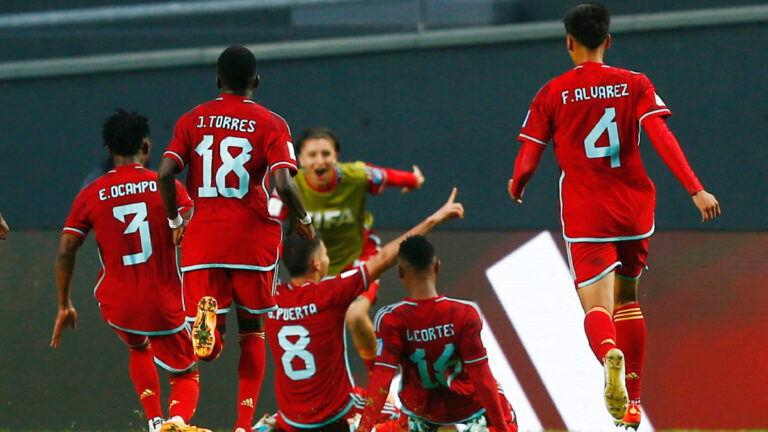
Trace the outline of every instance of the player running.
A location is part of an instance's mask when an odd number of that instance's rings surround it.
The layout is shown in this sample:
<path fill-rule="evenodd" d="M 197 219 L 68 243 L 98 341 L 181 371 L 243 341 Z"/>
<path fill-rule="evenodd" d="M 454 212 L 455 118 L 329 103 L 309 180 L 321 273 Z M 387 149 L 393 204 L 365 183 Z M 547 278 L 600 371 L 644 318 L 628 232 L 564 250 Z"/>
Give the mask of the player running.
<path fill-rule="evenodd" d="M 572 274 L 586 315 L 585 330 L 592 350 L 605 368 L 605 398 L 607 407 L 617 424 L 637 428 L 640 422 L 641 384 L 646 341 L 645 321 L 637 299 L 638 280 L 645 265 L 650 237 L 654 231 L 655 187 L 645 172 L 639 153 L 640 126 L 645 130 L 652 144 L 670 169 L 690 194 L 704 221 L 716 218 L 721 212 L 717 199 L 705 190 L 690 167 L 679 145 L 663 120 L 672 114 L 645 75 L 603 64 L 603 56 L 611 41 L 609 33 L 610 14 L 603 4 L 589 3 L 573 7 L 564 18 L 567 49 L 576 67 L 545 84 L 533 100 L 518 138 L 522 144 L 515 163 L 514 174 L 508 185 L 509 194 L 515 202 L 521 203 L 525 186 L 531 177 L 550 138 L 560 167 L 560 200 L 561 224 Z"/>
<path fill-rule="evenodd" d="M 463 205 L 454 202 L 457 190 L 454 188 L 447 202 L 433 214 L 404 234 L 386 245 L 375 255 L 365 262 L 332 278 L 327 278 L 330 260 L 324 240 L 317 239 L 310 243 L 303 242 L 295 234 L 288 237 L 283 245 L 282 259 L 291 276 L 291 281 L 278 285 L 276 297 L 279 309 L 269 313 L 266 326 L 267 335 L 276 368 L 275 391 L 278 403 L 277 430 L 293 432 L 313 430 L 332 431 L 350 430 L 346 418 L 363 411 L 365 391 L 355 387 L 347 362 L 344 320 L 347 308 L 357 298 L 368 290 L 372 281 L 377 279 L 394 263 L 400 243 L 408 236 L 427 233 L 436 225 L 454 218 L 463 218 L 464 212 Z M 376 420 L 386 421 L 393 408 L 389 406 L 382 414 L 381 406 Z"/>
<path fill-rule="evenodd" d="M 265 351 L 263 315 L 276 308 L 273 297 L 274 279 L 282 233 L 280 223 L 270 218 L 267 210 L 270 173 L 274 178 L 277 191 L 293 212 L 301 218 L 296 230 L 303 239 L 313 240 L 315 232 L 292 177 L 298 171 L 288 126 L 282 118 L 251 100 L 259 81 L 253 55 L 246 47 L 234 46 L 226 49 L 218 59 L 217 87 L 222 91 L 220 96 L 189 111 L 177 123 L 172 140 L 163 156 L 159 171 L 160 190 L 176 244 L 184 237 L 182 260 L 186 312 L 190 318 L 196 316 L 192 334 L 196 352 L 202 360 L 215 360 L 224 345 L 225 315 L 234 303 L 237 312 L 240 352 L 239 367 L 238 414 L 235 430 L 248 430 L 253 422 L 253 414 L 264 375 Z M 188 166 L 187 185 L 196 203 L 195 214 L 188 226 L 177 214 L 173 178 Z"/>
<path fill-rule="evenodd" d="M 402 194 L 420 188 L 425 179 L 417 166 L 413 165 L 413 173 L 380 167 L 363 162 L 339 162 L 340 143 L 335 133 L 327 127 L 317 127 L 304 130 L 297 141 L 298 156 L 301 167 L 296 180 L 308 211 L 312 214 L 316 227 L 328 249 L 330 260 L 328 274 L 334 276 L 345 270 L 353 269 L 376 254 L 380 248 L 380 240 L 372 228 L 373 216 L 365 210 L 367 194 L 377 195 L 382 193 L 386 187 L 401 187 Z M 374 278 L 368 289 L 350 305 L 346 317 L 347 324 L 351 332 L 354 345 L 370 372 L 373 367 L 376 343 L 372 322 L 368 314 L 376 298 L 379 282 Z M 285 222 L 290 214 L 279 200 L 273 199 L 270 204 L 271 214 Z"/>
<path fill-rule="evenodd" d="M 375 321 L 378 346 L 374 372 L 367 391 L 368 399 L 358 431 L 367 432 L 373 427 L 376 413 L 381 409 L 398 365 L 402 371 L 402 382 L 399 394 L 403 412 L 408 415 L 408 429 L 414 431 L 435 432 L 441 425 L 464 424 L 471 431 L 485 430 L 486 424 L 494 431 L 517 431 L 515 415 L 489 368 L 486 352 L 480 337 L 483 320 L 478 306 L 473 302 L 445 297 L 436 292 L 436 280 L 441 266 L 433 247 L 424 236 L 414 235 L 399 244 L 398 272 L 409 296 L 402 301 L 379 309 Z"/>
<path fill-rule="evenodd" d="M 60 345 L 62 331 L 68 326 L 76 327 L 77 314 L 70 297 L 76 254 L 90 229 L 94 229 L 102 268 L 94 293 L 103 317 L 108 324 L 128 346 L 130 354 L 130 375 L 149 423 L 149 432 L 200 432 L 209 430 L 187 425 L 195 410 L 199 394 L 199 376 L 197 364 L 183 310 L 180 276 L 176 262 L 176 252 L 159 193 L 156 173 L 143 167 L 150 150 L 148 118 L 119 109 L 103 125 L 103 139 L 114 159 L 114 168 L 89 184 L 77 195 L 63 230 L 55 266 L 59 306 L 51 343 L 55 349 Z M 169 373 L 171 388 L 169 403 L 169 420 L 164 423 L 160 397 L 160 384 L 153 361 Z M 178 200 L 174 205 L 185 219 L 189 217 L 193 204 L 182 184 L 177 182 L 173 185 Z"/>

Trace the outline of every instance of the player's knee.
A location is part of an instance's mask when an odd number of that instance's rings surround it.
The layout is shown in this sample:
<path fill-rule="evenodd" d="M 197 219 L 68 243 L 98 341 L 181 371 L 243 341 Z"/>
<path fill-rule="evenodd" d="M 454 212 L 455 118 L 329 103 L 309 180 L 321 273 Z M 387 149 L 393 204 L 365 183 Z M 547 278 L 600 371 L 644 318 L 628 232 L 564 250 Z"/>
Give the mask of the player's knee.
<path fill-rule="evenodd" d="M 194 374 L 198 372 L 198 366 L 197 362 L 191 366 L 187 369 L 183 371 L 168 371 L 168 374 L 169 378 L 184 378 L 191 374 Z"/>
<path fill-rule="evenodd" d="M 148 351 L 151 347 L 149 338 L 147 337 L 142 341 L 138 343 L 134 344 L 128 344 L 128 349 L 131 351 L 137 352 L 141 352 Z"/>
<path fill-rule="evenodd" d="M 263 331 L 264 327 L 264 315 L 262 314 L 256 315 L 248 313 L 247 312 L 238 310 L 237 316 L 238 326 L 238 331 L 241 333 L 247 333 L 252 332 Z"/>

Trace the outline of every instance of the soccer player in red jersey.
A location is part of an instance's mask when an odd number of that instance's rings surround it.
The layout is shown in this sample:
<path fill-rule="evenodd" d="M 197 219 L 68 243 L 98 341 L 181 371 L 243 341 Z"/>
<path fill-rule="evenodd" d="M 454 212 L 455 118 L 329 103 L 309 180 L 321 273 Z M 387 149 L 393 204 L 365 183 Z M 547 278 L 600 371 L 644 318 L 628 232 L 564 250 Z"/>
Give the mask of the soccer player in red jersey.
<path fill-rule="evenodd" d="M 301 168 L 296 178 L 305 206 L 313 215 L 315 226 L 327 246 L 330 259 L 329 275 L 333 276 L 360 265 L 378 252 L 381 247 L 379 237 L 372 229 L 373 217 L 365 208 L 367 195 L 380 195 L 388 187 L 401 187 L 402 194 L 420 188 L 425 179 L 416 164 L 411 172 L 380 167 L 360 161 L 339 162 L 340 142 L 335 133 L 327 127 L 315 127 L 304 130 L 297 141 L 297 151 Z M 375 358 L 376 339 L 369 313 L 372 305 L 375 301 L 378 288 L 378 280 L 373 280 L 366 291 L 349 306 L 346 320 L 355 346 L 370 372 Z M 286 222 L 290 214 L 277 198 L 270 202 L 270 214 Z"/>
<path fill-rule="evenodd" d="M 176 261 L 176 252 L 159 193 L 156 173 L 143 167 L 150 152 L 149 129 L 147 118 L 136 113 L 119 110 L 107 119 L 103 127 L 103 139 L 114 159 L 114 168 L 85 187 L 76 198 L 63 230 L 55 267 L 59 306 L 51 343 L 55 349 L 60 345 L 62 331 L 68 326 L 76 327 L 77 314 L 70 297 L 76 254 L 90 229 L 95 232 L 102 268 L 94 293 L 103 317 L 108 324 L 128 346 L 130 354 L 130 375 L 149 422 L 149 432 L 196 432 L 208 430 L 186 425 L 196 409 L 199 393 L 199 372 L 183 310 L 180 276 Z M 169 373 L 171 386 L 169 420 L 164 423 L 160 398 L 160 384 L 153 361 Z M 182 184 L 177 181 L 174 185 L 177 198 L 175 206 L 185 219 L 189 217 L 193 204 Z"/>
<path fill-rule="evenodd" d="M 480 337 L 483 320 L 478 306 L 473 302 L 445 297 L 437 293 L 436 282 L 440 267 L 434 248 L 424 236 L 416 235 L 408 238 L 399 245 L 398 260 L 398 272 L 409 296 L 402 301 L 380 309 L 375 318 L 378 346 L 374 372 L 367 391 L 368 399 L 358 431 L 369 432 L 374 424 L 375 414 L 380 410 L 398 364 L 402 372 L 402 382 L 399 396 L 402 403 L 402 411 L 408 415 L 409 430 L 436 431 L 441 425 L 464 424 L 471 430 L 481 430 L 487 423 L 493 431 L 517 431 L 515 414 L 490 371 L 486 351 Z"/>
<path fill-rule="evenodd" d="M 218 60 L 217 86 L 221 91 L 220 96 L 189 111 L 177 123 L 172 140 L 163 156 L 159 170 L 160 190 L 177 245 L 183 236 L 182 264 L 186 310 L 189 317 L 196 316 L 192 334 L 196 352 L 202 360 L 216 359 L 223 346 L 226 314 L 232 305 L 236 306 L 240 346 L 237 430 L 250 428 L 264 373 L 265 357 L 263 314 L 277 308 L 273 299 L 274 279 L 282 233 L 281 224 L 270 217 L 267 210 L 270 173 L 282 199 L 300 219 L 296 232 L 304 239 L 312 240 L 315 235 L 310 216 L 304 208 L 292 176 L 298 171 L 288 126 L 282 118 L 251 100 L 259 81 L 253 55 L 246 47 L 234 46 L 223 51 Z M 174 176 L 187 167 L 187 187 L 196 204 L 194 216 L 188 225 L 179 218 L 175 203 Z"/>
<path fill-rule="evenodd" d="M 576 67 L 543 85 L 533 100 L 518 138 L 523 143 L 515 163 L 514 174 L 508 185 L 509 194 L 515 202 L 521 203 L 525 186 L 531 177 L 550 138 L 560 169 L 560 206 L 561 224 L 571 269 L 581 302 L 586 312 L 585 329 L 591 348 L 606 370 L 605 395 L 607 408 L 618 424 L 637 429 L 640 421 L 641 383 L 646 341 L 645 321 L 637 300 L 638 281 L 646 261 L 649 239 L 654 231 L 655 187 L 645 172 L 639 153 L 640 127 L 645 130 L 651 142 L 666 164 L 685 187 L 705 222 L 720 215 L 720 207 L 716 198 L 705 190 L 690 167 L 678 143 L 664 121 L 672 114 L 645 75 L 603 64 L 603 56 L 611 41 L 609 33 L 610 14 L 603 4 L 588 3 L 573 7 L 564 18 L 567 49 Z"/>
<path fill-rule="evenodd" d="M 291 281 L 278 285 L 276 297 L 279 309 L 269 313 L 266 326 L 267 335 L 277 371 L 275 385 L 279 411 L 277 418 L 278 430 L 294 432 L 314 430 L 319 431 L 340 431 L 349 430 L 347 418 L 363 410 L 365 395 L 364 390 L 356 388 L 347 362 L 344 318 L 349 305 L 359 296 L 394 263 L 400 243 L 409 236 L 428 233 L 435 225 L 451 219 L 463 217 L 464 211 L 462 204 L 454 202 L 457 190 L 454 188 L 447 202 L 433 214 L 404 234 L 386 245 L 366 262 L 330 278 L 326 278 L 330 261 L 325 244 L 319 238 L 310 243 L 303 242 L 294 235 L 289 236 L 283 244 L 282 258 L 291 276 Z M 376 420 L 387 421 L 387 414 L 392 414 L 392 406 L 384 410 L 380 406 Z"/>

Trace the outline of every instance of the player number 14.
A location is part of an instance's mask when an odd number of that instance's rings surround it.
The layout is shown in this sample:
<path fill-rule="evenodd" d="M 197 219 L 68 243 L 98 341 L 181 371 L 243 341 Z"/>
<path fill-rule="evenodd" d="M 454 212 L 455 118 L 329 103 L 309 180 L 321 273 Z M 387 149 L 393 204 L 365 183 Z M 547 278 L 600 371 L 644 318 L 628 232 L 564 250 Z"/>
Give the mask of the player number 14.
<path fill-rule="evenodd" d="M 599 158 L 610 157 L 611 168 L 615 168 L 620 166 L 620 143 L 617 126 L 615 119 L 616 114 L 615 108 L 611 107 L 605 109 L 604 114 L 590 132 L 584 141 L 585 150 L 588 158 Z M 609 146 L 605 147 L 596 147 L 597 140 L 607 131 L 608 134 Z"/>

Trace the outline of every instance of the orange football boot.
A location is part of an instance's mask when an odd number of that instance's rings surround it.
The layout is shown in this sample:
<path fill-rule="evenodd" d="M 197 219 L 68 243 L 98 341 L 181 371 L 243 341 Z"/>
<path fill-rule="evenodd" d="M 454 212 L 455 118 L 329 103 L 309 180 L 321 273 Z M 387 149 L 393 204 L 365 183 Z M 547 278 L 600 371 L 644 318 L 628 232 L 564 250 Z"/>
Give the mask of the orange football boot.
<path fill-rule="evenodd" d="M 197 356 L 201 358 L 207 358 L 211 353 L 215 343 L 215 338 L 217 303 L 216 299 L 210 296 L 206 296 L 201 298 L 198 304 L 198 309 L 195 322 L 192 328 L 192 338 L 194 351 Z"/>
<path fill-rule="evenodd" d="M 639 405 L 640 404 L 630 403 L 628 406 L 627 411 L 622 420 L 618 420 L 615 422 L 617 426 L 623 426 L 628 429 L 631 428 L 637 430 L 639 426 L 641 419 L 642 414 Z"/>

